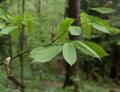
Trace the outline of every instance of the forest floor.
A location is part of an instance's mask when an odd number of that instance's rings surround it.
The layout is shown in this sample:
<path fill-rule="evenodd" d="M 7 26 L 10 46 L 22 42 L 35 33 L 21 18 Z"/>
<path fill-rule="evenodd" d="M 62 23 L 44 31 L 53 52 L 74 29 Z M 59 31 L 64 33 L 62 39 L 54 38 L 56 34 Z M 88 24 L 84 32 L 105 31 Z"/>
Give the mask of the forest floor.
<path fill-rule="evenodd" d="M 60 92 L 58 91 L 54 91 L 57 89 L 61 89 L 63 85 L 63 81 L 59 81 L 51 80 L 47 79 L 49 80 L 44 79 L 46 80 L 43 79 L 37 82 L 39 82 L 38 85 L 39 83 L 39 87 L 36 88 L 34 85 L 34 87 L 30 87 L 30 89 L 34 91 L 34 90 L 38 89 L 36 90 L 39 90 L 39 92 Z M 120 88 L 116 86 L 117 87 L 105 87 L 97 85 L 95 86 L 97 89 L 98 90 L 106 90 L 103 92 L 120 92 Z M 92 85 L 87 84 L 91 87 L 90 88 L 94 89 L 93 88 Z M 98 92 L 96 91 L 89 91 L 92 92 Z M 83 91 L 86 92 L 90 92 L 88 91 Z M 62 92 L 64 91 L 59 91 Z M 101 92 L 103 91 L 98 91 Z M 65 90 L 64 92 L 66 92 Z"/>
<path fill-rule="evenodd" d="M 41 83 L 43 83 L 47 85 L 45 86 L 49 89 L 55 89 L 62 88 L 63 84 L 63 82 L 60 82 L 52 80 L 41 80 Z M 120 88 L 118 87 L 108 87 L 96 86 L 100 89 L 104 89 L 109 91 L 107 92 L 111 91 L 109 92 L 120 92 Z"/>
<path fill-rule="evenodd" d="M 72 92 L 70 91 L 66 91 L 62 90 L 63 82 L 64 84 L 63 80 L 59 80 L 45 79 L 33 78 L 35 79 L 26 79 L 25 81 L 25 85 L 26 87 L 25 92 Z M 86 82 L 83 84 L 81 84 L 85 86 L 84 87 L 83 89 L 80 85 L 80 88 L 82 88 L 82 91 L 79 92 L 120 92 L 120 87 L 116 86 L 109 86 L 111 85 L 107 86 L 103 86 L 99 85 L 95 82 L 88 82 L 90 81 Z M 11 89 L 11 91 L 2 91 L 0 87 L 0 92 L 19 92 L 14 90 L 16 90 L 14 86 L 13 88 L 14 85 L 11 83 L 7 85 L 10 85 L 6 88 Z"/>
<path fill-rule="evenodd" d="M 48 72 L 40 74 L 42 75 L 37 74 L 33 74 L 31 77 L 30 73 L 31 72 L 25 74 L 29 74 L 24 76 L 26 76 L 24 80 L 25 85 L 26 87 L 25 92 L 72 92 L 70 91 L 64 91 L 62 88 L 64 81 L 64 74 L 52 73 Z M 118 86 L 114 84 L 114 85 L 111 83 L 105 83 L 103 82 L 99 83 L 95 82 L 92 80 L 80 79 L 81 81 L 79 82 L 81 91 L 79 92 L 110 92 L 110 91 L 110 90 L 114 90 L 115 91 L 111 91 L 112 92 L 120 92 L 120 87 L 118 87 Z M 1 80 L 0 82 L 0 86 L 1 85 L 3 85 L 1 89 L 1 86 L 0 87 L 0 92 L 18 92 L 20 91 L 16 91 L 16 87 L 11 81 L 6 79 L 6 77 L 4 78 L 5 77 L 1 77 L 5 79 Z M 20 77 L 18 76 L 15 77 L 19 80 L 20 80 Z M 5 89 L 6 89 L 6 91 L 2 91 Z M 8 91 L 9 90 L 11 91 Z"/>

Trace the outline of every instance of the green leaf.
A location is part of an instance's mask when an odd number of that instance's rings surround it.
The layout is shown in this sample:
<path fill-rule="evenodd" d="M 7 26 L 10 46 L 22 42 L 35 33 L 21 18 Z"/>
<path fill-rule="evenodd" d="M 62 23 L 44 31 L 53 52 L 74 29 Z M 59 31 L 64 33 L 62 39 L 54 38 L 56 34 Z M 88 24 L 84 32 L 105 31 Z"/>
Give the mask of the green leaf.
<path fill-rule="evenodd" d="M 111 31 L 110 29 L 111 34 L 115 35 L 116 34 L 120 34 L 120 29 L 113 27 L 111 27 Z"/>
<path fill-rule="evenodd" d="M 33 62 L 47 62 L 53 59 L 57 54 L 61 52 L 62 48 L 61 46 L 53 46 L 51 47 L 40 47 L 33 49 L 30 53 L 30 57 L 34 59 Z"/>
<path fill-rule="evenodd" d="M 3 15 L 5 13 L 4 9 L 0 8 L 0 15 Z"/>
<path fill-rule="evenodd" d="M 120 46 L 120 41 L 119 42 L 118 40 L 117 45 Z"/>
<path fill-rule="evenodd" d="M 3 36 L 0 32 L 0 37 Z"/>
<path fill-rule="evenodd" d="M 4 14 L 6 15 L 0 16 L 0 19 L 5 20 L 3 21 L 10 22 L 12 20 L 12 16 L 8 14 Z"/>
<path fill-rule="evenodd" d="M 91 23 L 94 28 L 102 32 L 106 33 L 110 33 L 109 30 L 108 30 L 103 26 L 97 23 L 93 22 Z"/>
<path fill-rule="evenodd" d="M 11 36 L 12 40 L 16 39 L 18 37 L 19 33 L 19 28 L 16 29 L 11 32 Z"/>
<path fill-rule="evenodd" d="M 24 16 L 24 20 L 28 33 L 31 34 L 33 29 L 33 21 L 31 19 L 33 18 L 31 14 L 27 13 L 25 13 Z"/>
<path fill-rule="evenodd" d="M 30 19 L 28 19 L 34 23 L 34 24 L 41 25 L 46 22 L 49 21 L 49 17 L 47 16 L 42 16 L 42 15 L 39 17 L 35 17 L 34 19 L 34 17 Z"/>
<path fill-rule="evenodd" d="M 113 13 L 114 11 L 112 8 L 100 7 L 96 8 L 90 8 L 91 10 L 96 11 L 103 14 Z"/>
<path fill-rule="evenodd" d="M 80 35 L 81 33 L 81 27 L 75 26 L 71 26 L 70 25 L 69 30 L 72 35 Z"/>
<path fill-rule="evenodd" d="M 106 21 L 100 18 L 95 16 L 90 16 L 89 14 L 89 18 L 91 22 L 94 22 L 102 26 L 108 30 L 112 29 L 111 28 Z"/>
<path fill-rule="evenodd" d="M 21 17 L 22 16 L 18 15 L 14 17 L 13 18 L 11 22 L 13 25 L 20 25 L 21 21 Z"/>
<path fill-rule="evenodd" d="M 76 53 L 75 47 L 71 44 L 73 43 L 65 43 L 63 46 L 63 56 L 67 63 L 68 63 L 72 66 L 76 61 L 77 58 Z"/>
<path fill-rule="evenodd" d="M 5 27 L 5 23 L 1 23 L 0 25 L 0 29 L 3 29 Z"/>
<path fill-rule="evenodd" d="M 70 18 L 65 18 L 65 19 L 61 21 L 59 28 L 59 31 L 58 36 L 61 36 L 58 40 L 57 42 L 60 43 L 64 43 L 68 37 L 69 30 L 68 32 L 69 25 L 70 27 L 71 25 L 74 21 L 74 19 Z"/>
<path fill-rule="evenodd" d="M 101 57 L 108 56 L 109 54 L 99 45 L 93 42 L 89 41 L 84 41 L 84 43 L 92 49 Z"/>
<path fill-rule="evenodd" d="M 80 50 L 84 53 L 90 56 L 95 57 L 101 60 L 100 56 L 101 57 L 103 57 L 108 55 L 103 48 L 98 45 L 95 43 L 87 41 L 74 41 L 73 44 Z"/>
<path fill-rule="evenodd" d="M 74 19 L 70 18 L 66 17 L 68 18 L 65 18 L 65 19 L 61 21 L 59 31 L 62 33 L 66 30 L 68 30 L 68 27 L 71 26 L 71 25 L 74 21 Z M 61 32 L 61 31 L 62 31 L 63 32 Z"/>
<path fill-rule="evenodd" d="M 3 20 L 8 21 L 8 20 L 5 15 L 1 15 L 3 16 L 0 16 L 0 19 Z"/>
<path fill-rule="evenodd" d="M 86 36 L 90 37 L 91 33 L 91 26 L 90 21 L 88 15 L 84 12 L 82 12 L 80 16 L 81 20 L 82 29 Z"/>
<path fill-rule="evenodd" d="M 1 30 L 0 34 L 8 34 L 12 31 L 18 28 L 18 26 L 8 26 L 10 27 L 5 27 L 5 28 Z"/>

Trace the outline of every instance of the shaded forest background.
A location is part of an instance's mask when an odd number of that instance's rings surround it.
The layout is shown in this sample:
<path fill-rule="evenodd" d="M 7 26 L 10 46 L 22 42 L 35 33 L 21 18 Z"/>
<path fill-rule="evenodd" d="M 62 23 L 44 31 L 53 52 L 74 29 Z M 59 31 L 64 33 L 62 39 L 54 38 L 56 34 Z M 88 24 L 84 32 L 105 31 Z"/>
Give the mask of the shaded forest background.
<path fill-rule="evenodd" d="M 113 34 L 115 35 L 104 34 L 106 33 L 101 33 L 97 31 L 93 32 L 93 34 L 90 38 L 86 38 L 82 35 L 81 39 L 85 39 L 93 41 L 101 45 L 110 55 L 106 57 L 102 58 L 102 62 L 97 59 L 85 55 L 81 53 L 80 54 L 79 71 L 78 77 L 74 80 L 79 84 L 79 88 L 80 92 L 109 92 L 109 90 L 117 90 L 114 92 L 120 92 L 120 53 L 120 30 L 117 30 L 119 31 Z M 61 20 L 64 19 L 65 13 L 66 4 L 67 4 L 66 0 L 25 0 L 25 12 L 29 12 L 34 18 L 34 19 L 38 21 L 34 24 L 34 27 L 31 35 L 27 35 L 25 36 L 24 47 L 26 49 L 30 48 L 34 48 L 48 44 L 52 39 L 51 38 L 51 32 L 57 33 L 58 26 Z M 63 83 L 64 85 L 65 75 L 65 71 L 63 59 L 60 54 L 50 62 L 46 63 L 31 63 L 32 59 L 28 58 L 28 54 L 24 54 L 24 61 L 23 65 L 24 69 L 23 76 L 25 88 L 25 92 L 73 92 L 73 87 L 68 87 L 64 89 L 62 89 Z M 120 29 L 120 1 L 118 0 L 90 0 L 81 0 L 81 7 L 82 11 L 86 11 L 87 13 L 104 19 L 105 20 L 112 26 Z M 2 62 L 6 57 L 10 56 L 12 57 L 18 54 L 20 49 L 19 46 L 20 44 L 17 36 L 16 39 L 12 39 L 11 35 L 6 35 L 1 37 L 0 38 L 0 60 L 1 64 Z M 4 21 L 2 19 L 3 17 L 6 24 L 10 22 L 6 19 L 7 14 L 14 16 L 21 13 L 22 12 L 21 3 L 19 0 L 0 0 L 0 16 L 1 20 L 0 24 L 0 28 L 1 30 L 3 26 L 2 22 Z M 0 66 L 0 92 L 19 92 L 19 88 L 15 87 L 17 86 L 9 80 L 7 78 L 6 72 L 3 66 Z M 15 58 L 17 59 L 14 59 L 11 65 L 12 71 L 12 75 L 14 75 L 19 81 L 21 78 L 21 72 L 20 74 L 21 69 L 20 65 L 19 58 Z M 115 12 L 111 14 L 102 14 L 89 10 L 90 7 L 110 7 L 116 10 L 115 11 Z"/>

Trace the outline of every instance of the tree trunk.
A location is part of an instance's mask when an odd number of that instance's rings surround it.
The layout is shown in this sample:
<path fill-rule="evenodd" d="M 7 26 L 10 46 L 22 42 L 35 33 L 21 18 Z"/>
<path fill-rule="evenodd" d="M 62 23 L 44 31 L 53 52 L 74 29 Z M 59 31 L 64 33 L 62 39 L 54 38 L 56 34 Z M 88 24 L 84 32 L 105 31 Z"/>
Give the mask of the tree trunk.
<path fill-rule="evenodd" d="M 120 50 L 120 47 L 116 46 L 113 46 L 113 60 L 111 65 L 110 78 L 112 78 L 117 84 L 120 78 L 119 72 L 120 68 L 120 63 L 119 62 L 120 58 L 119 60 L 120 56 L 120 52 L 119 54 Z"/>
<path fill-rule="evenodd" d="M 23 24 L 20 29 L 20 35 L 19 42 L 20 46 L 19 44 L 20 48 L 20 51 L 23 51 L 24 49 L 25 33 L 24 35 L 24 31 L 25 27 Z M 21 55 L 19 57 L 20 62 L 21 74 L 21 84 L 24 85 L 24 76 L 23 78 L 24 74 L 24 57 L 25 56 Z M 22 9 L 21 11 L 22 19 L 24 17 L 25 7 L 25 0 L 22 0 L 21 9 Z M 24 88 L 23 89 L 22 87 L 21 92 L 24 92 Z"/>
<path fill-rule="evenodd" d="M 80 55 L 78 51 L 77 53 L 77 60 L 75 64 L 71 67 L 69 64 L 65 62 L 65 64 L 66 74 L 63 88 L 67 87 L 68 86 L 74 86 L 74 92 L 78 92 L 78 83 L 74 81 L 74 79 L 78 73 L 79 69 L 79 62 L 80 58 L 79 60 Z M 80 20 L 79 16 L 80 12 L 80 1 L 82 0 L 68 0 L 68 7 L 66 9 L 65 13 L 65 17 L 68 17 L 76 19 L 74 20 L 76 21 L 72 24 L 75 26 L 80 26 Z M 72 40 L 79 39 L 79 36 L 77 36 L 69 35 L 69 39 Z"/>
<path fill-rule="evenodd" d="M 12 56 L 12 41 L 10 33 L 8 36 L 9 42 L 8 40 L 9 48 L 9 54 L 11 58 Z"/>
<path fill-rule="evenodd" d="M 38 18 L 39 16 L 40 18 L 41 8 L 41 0 L 35 0 L 35 5 Z"/>

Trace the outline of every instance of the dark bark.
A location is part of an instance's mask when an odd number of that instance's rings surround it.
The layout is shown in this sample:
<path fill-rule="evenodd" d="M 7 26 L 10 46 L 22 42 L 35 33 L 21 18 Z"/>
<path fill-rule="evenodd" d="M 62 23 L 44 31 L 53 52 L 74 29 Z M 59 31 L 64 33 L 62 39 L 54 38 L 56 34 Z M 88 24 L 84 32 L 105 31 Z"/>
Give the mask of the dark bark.
<path fill-rule="evenodd" d="M 35 5 L 38 18 L 39 17 L 41 12 L 41 0 L 35 0 Z"/>
<path fill-rule="evenodd" d="M 20 87 L 20 89 L 24 89 L 26 87 L 20 83 L 16 78 L 12 76 L 12 71 L 10 67 L 11 61 L 11 57 L 7 57 L 2 63 L 4 65 L 8 79 L 12 81 L 16 86 L 16 87 Z"/>
<path fill-rule="evenodd" d="M 24 85 L 19 82 L 16 78 L 12 76 L 8 76 L 8 79 L 12 81 L 16 86 L 16 87 L 20 87 L 20 89 L 24 89 L 26 87 Z"/>
<path fill-rule="evenodd" d="M 76 63 L 72 66 L 71 67 L 68 63 L 64 62 L 66 72 L 65 79 L 64 83 L 63 88 L 71 86 L 74 86 L 74 92 L 78 92 L 79 85 L 78 84 L 75 80 L 74 82 L 74 78 L 76 78 L 79 70 L 79 55 L 80 57 L 79 52 L 77 52 L 77 59 Z"/>
<path fill-rule="evenodd" d="M 24 84 L 24 80 L 23 82 L 24 78 L 23 80 L 24 68 L 23 70 L 24 66 L 24 63 L 23 65 L 24 60 L 24 56 L 22 55 L 19 56 L 20 62 L 21 74 L 21 83 Z M 21 30 L 20 37 L 20 51 L 23 51 L 24 49 L 24 27 L 23 25 Z M 22 90 L 22 92 L 23 92 L 23 91 Z"/>
<path fill-rule="evenodd" d="M 8 40 L 9 44 L 9 54 L 11 58 L 12 56 L 12 42 L 11 35 L 7 35 L 10 37 L 8 37 L 9 41 Z"/>
<path fill-rule="evenodd" d="M 20 7 L 21 5 L 21 2 L 22 1 L 18 0 L 18 13 L 19 15 L 21 11 Z"/>
<path fill-rule="evenodd" d="M 65 61 L 65 67 L 66 71 L 65 80 L 63 88 L 67 87 L 68 86 L 74 86 L 74 92 L 78 92 L 78 83 L 74 81 L 74 76 L 75 78 L 79 70 L 79 62 L 80 58 L 79 60 L 80 55 L 78 51 L 77 53 L 77 59 L 76 63 L 72 66 L 71 66 L 67 63 Z M 80 19 L 79 21 L 80 17 L 79 19 L 80 9 L 80 1 L 82 0 L 68 0 L 68 7 L 66 9 L 65 13 L 65 17 L 68 17 L 76 19 L 74 20 L 76 21 L 72 24 L 75 26 L 79 26 L 80 24 Z M 77 36 L 69 35 L 69 39 L 72 40 L 79 39 L 79 36 Z"/>
<path fill-rule="evenodd" d="M 20 36 L 19 41 L 20 47 L 20 51 L 23 51 L 24 49 L 25 36 L 24 31 L 25 26 L 23 24 L 20 29 Z M 19 57 L 20 62 L 21 74 L 21 84 L 24 85 L 24 56 L 21 54 Z M 24 17 L 25 7 L 25 0 L 22 0 L 21 8 L 21 12 L 22 18 Z M 24 92 L 24 88 L 23 89 L 22 87 L 21 92 Z"/>
<path fill-rule="evenodd" d="M 120 62 L 119 64 L 120 58 L 119 60 L 120 56 L 120 52 L 119 54 L 120 50 L 120 47 L 118 46 L 113 46 L 113 60 L 111 65 L 110 78 L 112 78 L 117 84 L 120 78 L 119 72 L 120 68 Z"/>

